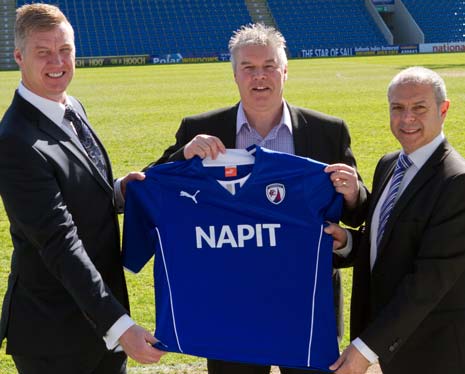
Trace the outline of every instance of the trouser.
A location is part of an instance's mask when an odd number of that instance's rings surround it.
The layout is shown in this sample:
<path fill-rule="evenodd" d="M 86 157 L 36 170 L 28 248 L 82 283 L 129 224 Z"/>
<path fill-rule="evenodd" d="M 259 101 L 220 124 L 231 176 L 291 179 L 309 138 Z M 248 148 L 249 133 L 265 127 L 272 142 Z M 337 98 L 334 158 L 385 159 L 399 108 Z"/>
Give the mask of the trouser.
<path fill-rule="evenodd" d="M 12 357 L 19 374 L 97 374 L 126 374 L 126 365 L 127 357 L 124 352 L 115 353 L 107 351 L 100 357 L 95 357 L 95 353 L 85 354 L 77 354 L 61 356 L 54 356 L 34 357 L 13 355 Z"/>
<path fill-rule="evenodd" d="M 211 374 L 269 374 L 271 367 L 269 366 L 256 365 L 236 363 L 217 360 L 212 360 L 207 360 L 208 373 Z M 288 368 L 280 367 L 281 374 L 317 374 L 323 372 L 311 370 L 302 369 L 304 370 Z"/>

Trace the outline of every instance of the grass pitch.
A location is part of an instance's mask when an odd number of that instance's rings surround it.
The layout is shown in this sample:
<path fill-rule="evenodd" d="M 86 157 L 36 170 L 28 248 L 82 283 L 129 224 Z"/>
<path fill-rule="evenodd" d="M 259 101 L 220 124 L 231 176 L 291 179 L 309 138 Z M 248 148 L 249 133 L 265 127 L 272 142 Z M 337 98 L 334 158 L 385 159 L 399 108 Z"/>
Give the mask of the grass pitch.
<path fill-rule="evenodd" d="M 164 149 L 174 141 L 174 134 L 184 116 L 231 105 L 237 102 L 239 98 L 229 62 L 204 64 L 93 68 L 78 69 L 68 92 L 80 99 L 86 108 L 90 121 L 104 143 L 112 161 L 115 176 L 121 176 L 132 170 L 138 170 L 159 157 Z M 401 69 L 409 66 L 420 65 L 436 70 L 445 79 L 451 104 L 444 131 L 450 143 L 465 156 L 465 134 L 462 125 L 465 102 L 465 54 L 433 54 L 378 57 L 361 57 L 303 60 L 290 60 L 289 65 L 289 76 L 285 89 L 285 98 L 292 104 L 314 109 L 344 118 L 350 129 L 352 140 L 352 147 L 358 163 L 358 168 L 366 184 L 370 187 L 374 169 L 379 158 L 385 153 L 399 148 L 389 129 L 386 87 L 393 76 Z M 138 275 L 127 274 L 133 318 L 151 331 L 154 326 L 153 287 L 151 263 Z M 162 366 L 157 365 L 142 367 L 130 360 L 130 373 L 204 373 L 204 360 L 188 356 L 169 354 L 162 359 Z M 12 249 L 7 218 L 0 202 L 0 298 L 5 293 Z M 10 103 L 20 78 L 19 71 L 9 72 L 0 72 L 0 116 Z M 348 327 L 351 274 L 350 270 L 344 270 L 346 332 L 341 348 L 348 344 Z M 3 347 L 0 351 L 0 373 L 5 374 L 16 373 L 13 363 Z M 34 342 L 32 330 L 30 343 Z"/>

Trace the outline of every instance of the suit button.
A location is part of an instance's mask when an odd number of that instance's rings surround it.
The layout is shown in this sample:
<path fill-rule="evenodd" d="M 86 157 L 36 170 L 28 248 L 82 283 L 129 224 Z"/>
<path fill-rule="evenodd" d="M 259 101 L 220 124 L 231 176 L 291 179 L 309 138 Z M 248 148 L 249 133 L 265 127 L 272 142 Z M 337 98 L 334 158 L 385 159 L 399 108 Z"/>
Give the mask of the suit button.
<path fill-rule="evenodd" d="M 399 342 L 397 341 L 396 341 L 389 347 L 389 351 L 392 352 L 394 352 L 398 347 L 399 346 Z"/>

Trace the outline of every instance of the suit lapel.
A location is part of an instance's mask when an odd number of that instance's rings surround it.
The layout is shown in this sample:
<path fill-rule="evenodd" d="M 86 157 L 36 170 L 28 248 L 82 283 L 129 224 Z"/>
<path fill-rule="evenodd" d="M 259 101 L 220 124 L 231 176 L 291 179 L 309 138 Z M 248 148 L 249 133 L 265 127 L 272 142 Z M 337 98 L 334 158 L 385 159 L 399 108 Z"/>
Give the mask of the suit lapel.
<path fill-rule="evenodd" d="M 214 124 L 215 128 L 218 128 L 220 132 L 218 136 L 223 142 L 226 148 L 236 148 L 236 133 L 237 115 L 239 104 L 237 104 L 225 112 L 225 126 L 220 126 L 216 123 Z"/>
<path fill-rule="evenodd" d="M 365 232 L 361 246 L 362 250 L 358 260 L 356 261 L 365 264 L 359 268 L 370 269 L 370 252 L 371 248 L 370 231 L 372 224 L 375 209 L 378 202 L 391 177 L 394 170 L 398 153 L 392 155 L 386 159 L 381 160 L 377 166 L 373 182 L 373 189 L 370 200 Z"/>
<path fill-rule="evenodd" d="M 104 146 L 94 131 L 92 127 L 87 121 L 86 119 L 81 119 L 84 121 L 101 151 L 103 155 L 107 166 L 108 174 L 107 178 L 101 178 L 110 188 L 112 188 L 110 184 L 109 185 L 108 180 L 113 180 L 112 172 L 111 167 L 110 160 Z M 88 159 L 89 160 L 92 167 L 95 171 L 98 171 L 94 164 L 86 152 L 84 152 L 84 154 Z M 97 174 L 101 177 L 100 172 Z"/>
<path fill-rule="evenodd" d="M 304 157 L 312 157 L 311 150 L 314 149 L 311 143 L 314 137 L 307 134 L 305 134 L 305 130 L 307 122 L 305 117 L 300 114 L 294 107 L 285 102 L 284 104 L 288 106 L 291 118 L 293 132 L 294 150 L 295 154 Z"/>
<path fill-rule="evenodd" d="M 393 154 L 392 158 L 386 161 L 386 163 L 383 168 L 385 169 L 380 172 L 381 175 L 378 187 L 373 189 L 371 198 L 373 203 L 370 205 L 369 217 L 372 217 L 375 209 L 383 192 L 386 188 L 391 178 L 395 168 L 397 158 L 399 153 L 395 153 L 397 154 Z"/>
<path fill-rule="evenodd" d="M 108 193 L 114 193 L 111 185 L 102 177 L 85 151 L 78 142 L 78 140 L 71 137 L 35 107 L 16 93 L 16 97 L 18 105 L 23 112 L 28 114 L 29 119 L 34 122 L 38 123 L 38 128 L 64 146 L 67 150 L 73 154 L 76 158 L 100 184 Z M 104 153 L 106 158 L 106 153 Z"/>
<path fill-rule="evenodd" d="M 435 151 L 414 177 L 397 201 L 386 224 L 384 233 L 378 250 L 379 256 L 382 256 L 386 243 L 392 232 L 392 231 L 402 212 L 408 205 L 411 200 L 417 193 L 430 179 L 434 177 L 438 165 L 450 151 L 447 141 L 444 141 Z M 392 174 L 395 165 L 395 161 L 390 169 L 388 180 Z"/>

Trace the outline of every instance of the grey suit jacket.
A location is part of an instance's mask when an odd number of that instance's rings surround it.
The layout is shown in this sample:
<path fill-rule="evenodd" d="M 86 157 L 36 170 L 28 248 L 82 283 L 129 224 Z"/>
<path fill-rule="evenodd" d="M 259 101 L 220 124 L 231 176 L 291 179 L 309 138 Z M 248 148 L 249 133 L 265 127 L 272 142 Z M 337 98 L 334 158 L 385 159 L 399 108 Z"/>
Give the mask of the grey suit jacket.
<path fill-rule="evenodd" d="M 104 151 L 109 170 L 108 181 L 100 175 L 82 147 L 32 105 L 16 93 L 12 103 L 0 123 L 0 193 L 9 219 L 13 250 L 10 276 L 3 306 L 0 327 L 0 341 L 7 336 L 7 353 L 25 356 L 52 355 L 76 353 L 84 350 L 99 355 L 105 348 L 102 338 L 115 321 L 129 310 L 126 286 L 120 256 L 119 227 L 114 204 L 110 163 Z"/>

